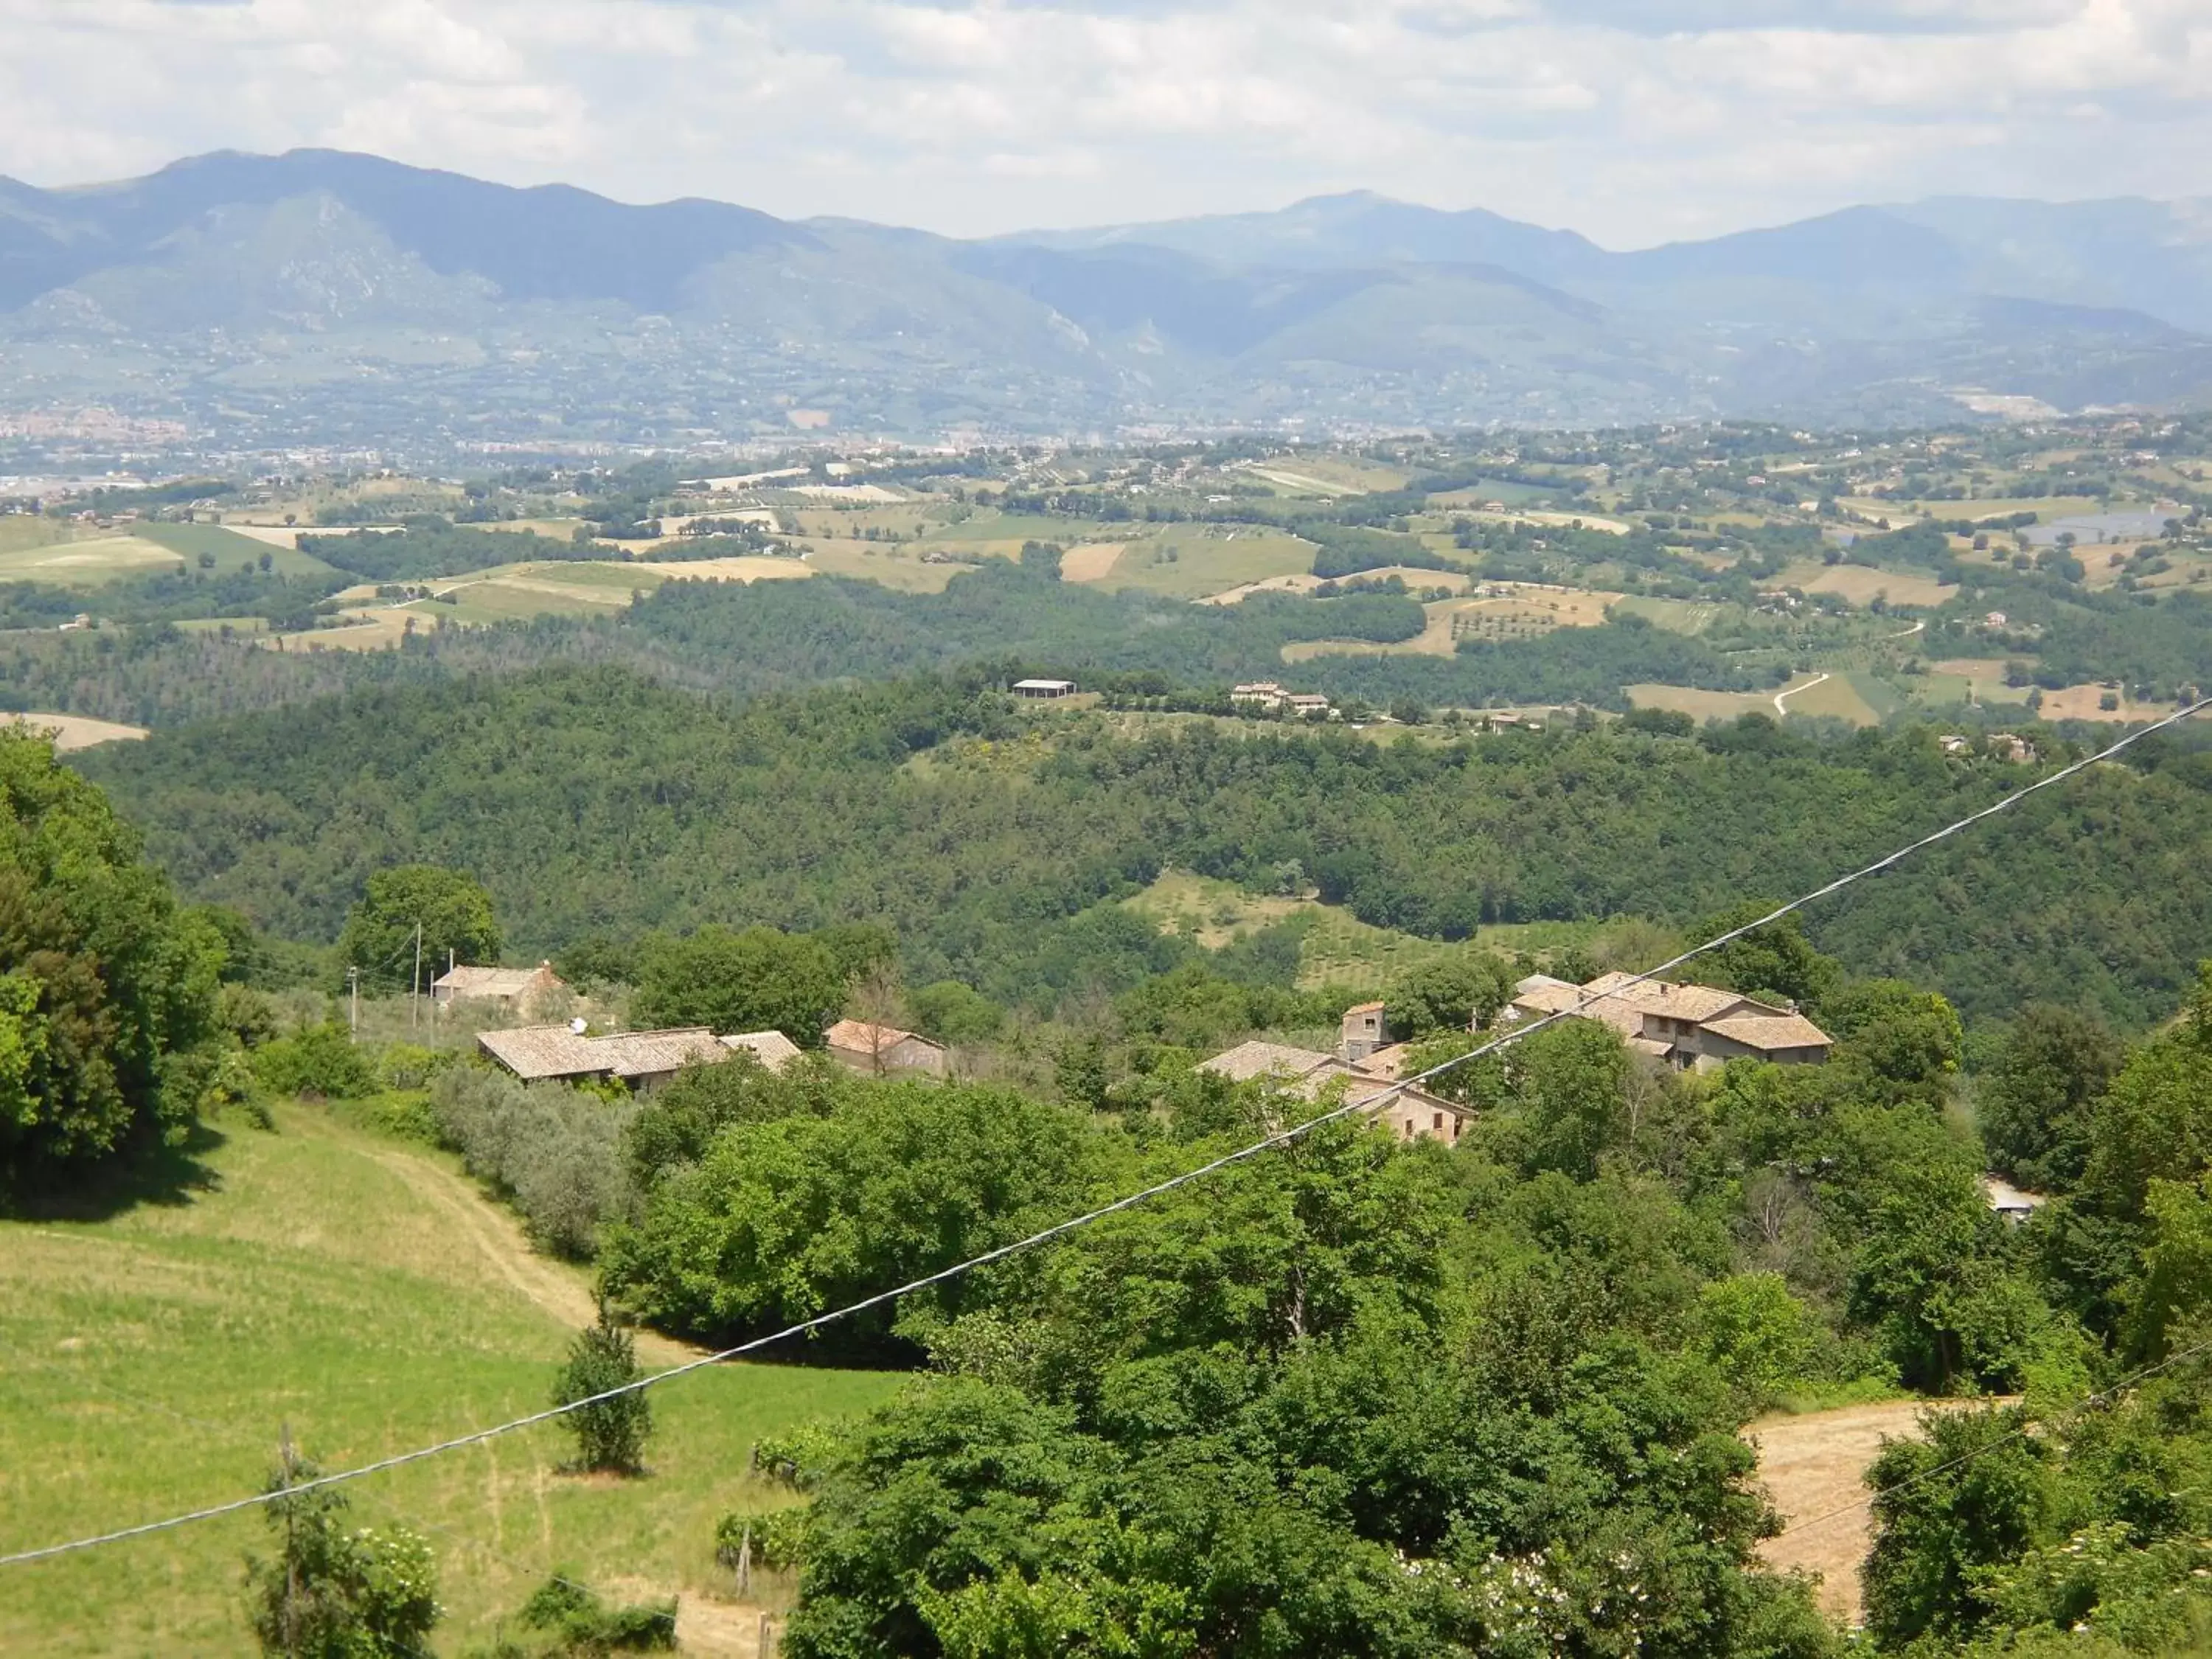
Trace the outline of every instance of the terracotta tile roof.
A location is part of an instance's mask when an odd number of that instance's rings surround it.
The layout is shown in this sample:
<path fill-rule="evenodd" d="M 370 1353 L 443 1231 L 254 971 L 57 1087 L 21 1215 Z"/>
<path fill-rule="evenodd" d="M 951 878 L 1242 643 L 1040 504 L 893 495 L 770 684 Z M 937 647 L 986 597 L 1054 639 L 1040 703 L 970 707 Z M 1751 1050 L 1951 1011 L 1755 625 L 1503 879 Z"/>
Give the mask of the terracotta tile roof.
<path fill-rule="evenodd" d="M 1706 1023 L 1705 1028 L 1730 1041 L 1762 1052 L 1812 1047 L 1826 1048 L 1832 1045 L 1832 1039 L 1811 1021 L 1798 1014 L 1742 1013 Z"/>
<path fill-rule="evenodd" d="M 849 1019 L 841 1019 L 830 1028 L 824 1037 L 830 1047 L 866 1054 L 878 1054 L 909 1039 L 935 1049 L 940 1046 L 922 1036 L 902 1030 Z"/>
<path fill-rule="evenodd" d="M 1199 1069 L 1239 1082 L 1271 1074 L 1297 1081 L 1324 1067 L 1336 1066 L 1337 1062 L 1328 1054 L 1252 1040 L 1201 1062 Z"/>
<path fill-rule="evenodd" d="M 1352 1005 L 1346 1012 L 1349 1013 L 1372 1012 L 1382 1012 L 1386 1006 L 1382 1001 L 1377 1000 Z"/>
<path fill-rule="evenodd" d="M 733 1051 L 743 1050 L 750 1052 L 769 1071 L 779 1073 L 802 1052 L 795 1042 L 779 1030 L 766 1030 L 758 1032 L 720 1036 L 717 1040 L 724 1048 Z"/>
<path fill-rule="evenodd" d="M 461 965 L 454 967 L 433 981 L 433 989 L 447 989 L 459 998 L 522 996 L 535 989 L 562 983 L 546 965 L 528 969 L 508 969 L 483 966 Z"/>
<path fill-rule="evenodd" d="M 673 1071 L 695 1061 L 716 1061 L 728 1055 L 707 1027 L 580 1037 L 563 1024 L 484 1032 L 478 1035 L 479 1047 L 526 1081 L 568 1077 L 606 1076 L 628 1079 Z"/>
<path fill-rule="evenodd" d="M 576 1035 L 565 1024 L 480 1032 L 478 1047 L 526 1081 L 558 1077 L 605 1074 L 611 1072 L 611 1060 L 593 1047 L 593 1040 Z"/>
<path fill-rule="evenodd" d="M 1357 1069 L 1370 1075 L 1395 1079 L 1401 1074 L 1413 1046 L 1406 1042 L 1377 1048 L 1364 1060 L 1357 1062 Z"/>

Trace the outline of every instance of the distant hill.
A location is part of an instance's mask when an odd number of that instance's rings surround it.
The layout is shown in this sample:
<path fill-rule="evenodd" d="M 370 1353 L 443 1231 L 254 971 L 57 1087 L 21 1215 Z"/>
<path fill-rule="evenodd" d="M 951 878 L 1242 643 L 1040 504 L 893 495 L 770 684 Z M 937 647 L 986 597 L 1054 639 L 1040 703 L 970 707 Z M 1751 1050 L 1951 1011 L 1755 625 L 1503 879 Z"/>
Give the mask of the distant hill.
<path fill-rule="evenodd" d="M 242 441 L 741 434 L 790 429 L 1062 431 L 1254 422 L 1572 424 L 1717 416 L 1911 420 L 1958 416 L 1964 393 L 2031 398 L 2060 407 L 2212 402 L 2212 201 L 2053 204 L 1958 198 L 1850 210 L 1780 227 L 1627 252 L 1480 210 L 1443 212 L 1364 193 L 1313 198 L 1279 211 L 967 241 L 848 221 L 792 222 L 701 199 L 635 207 L 566 186 L 517 189 L 357 155 L 304 149 L 277 156 L 212 154 L 121 184 L 47 191 L 0 179 L 0 410 L 88 403 L 184 419 Z"/>

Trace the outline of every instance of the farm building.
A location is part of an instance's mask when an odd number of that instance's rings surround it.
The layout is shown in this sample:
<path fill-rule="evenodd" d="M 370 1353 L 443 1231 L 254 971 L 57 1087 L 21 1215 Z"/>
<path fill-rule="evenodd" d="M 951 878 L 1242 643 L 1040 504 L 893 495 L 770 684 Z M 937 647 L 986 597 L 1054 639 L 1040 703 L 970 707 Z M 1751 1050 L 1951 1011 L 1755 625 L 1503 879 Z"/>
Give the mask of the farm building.
<path fill-rule="evenodd" d="M 1606 1024 L 1619 1032 L 1632 1049 L 1680 1069 L 1707 1070 L 1735 1058 L 1757 1058 L 1780 1063 L 1820 1063 L 1826 1060 L 1832 1042 L 1818 1026 L 1795 1011 L 1715 988 L 1644 980 L 1626 973 L 1610 973 L 1580 986 L 1542 975 L 1532 975 L 1517 984 L 1514 999 L 1501 1018 L 1509 1024 L 1565 1013 Z"/>
<path fill-rule="evenodd" d="M 1399 1140 L 1426 1137 L 1455 1143 L 1473 1115 L 1465 1108 L 1413 1086 L 1402 1086 L 1342 1056 L 1255 1040 L 1204 1060 L 1198 1069 L 1238 1083 L 1261 1078 L 1304 1099 L 1316 1102 L 1329 1096 L 1361 1109 Z"/>
<path fill-rule="evenodd" d="M 872 1077 L 913 1071 L 941 1077 L 947 1070 L 947 1054 L 945 1048 L 915 1034 L 890 1027 L 846 1018 L 831 1026 L 824 1036 L 830 1056 L 855 1071 Z"/>
<path fill-rule="evenodd" d="M 1031 678 L 1015 682 L 1012 689 L 1015 696 L 1034 700 L 1049 700 L 1065 697 L 1074 694 L 1078 689 L 1076 683 L 1067 680 L 1041 678 Z"/>
<path fill-rule="evenodd" d="M 468 965 L 456 965 L 432 982 L 432 1001 L 441 1006 L 461 1000 L 495 1001 L 519 1010 L 540 1003 L 552 994 L 566 988 L 565 983 L 551 969 L 549 962 L 531 969 L 510 969 Z"/>
<path fill-rule="evenodd" d="M 764 1031 L 720 1036 L 717 1041 L 733 1054 L 742 1052 L 749 1054 L 770 1072 L 780 1073 L 803 1052 L 797 1044 L 780 1030 Z"/>
<path fill-rule="evenodd" d="M 558 1024 L 481 1032 L 477 1039 L 482 1050 L 525 1082 L 554 1080 L 576 1082 L 606 1079 L 619 1081 L 642 1093 L 659 1087 L 687 1065 L 719 1062 L 731 1059 L 732 1052 L 706 1027 L 686 1028 L 590 1036 L 570 1026 Z"/>

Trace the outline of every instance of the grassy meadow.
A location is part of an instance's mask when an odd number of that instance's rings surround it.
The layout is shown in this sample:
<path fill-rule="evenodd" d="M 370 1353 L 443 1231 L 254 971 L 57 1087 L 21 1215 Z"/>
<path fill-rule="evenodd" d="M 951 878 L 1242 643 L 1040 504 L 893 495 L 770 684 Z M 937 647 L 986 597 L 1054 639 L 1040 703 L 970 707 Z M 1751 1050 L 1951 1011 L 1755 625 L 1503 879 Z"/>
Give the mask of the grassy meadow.
<path fill-rule="evenodd" d="M 439 1154 L 344 1123 L 320 1107 L 280 1108 L 274 1133 L 228 1122 L 164 1170 L 167 1179 L 103 1212 L 0 1222 L 0 1551 L 53 1542 L 251 1493 L 265 1480 L 282 1429 L 327 1468 L 352 1465 L 541 1408 L 570 1331 L 591 1315 L 584 1273 L 530 1253 L 514 1223 Z M 574 1443 L 554 1425 L 366 1480 L 349 1487 L 356 1522 L 404 1522 L 430 1539 L 440 1559 L 443 1651 L 483 1643 L 554 1566 L 628 1596 L 682 1592 L 687 1621 L 738 1623 L 714 1595 L 730 1581 L 713 1560 L 712 1525 L 721 1512 L 769 1498 L 745 1474 L 754 1441 L 804 1421 L 868 1408 L 896 1388 L 896 1376 L 776 1366 L 728 1366 L 696 1373 L 657 1391 L 649 1476 L 623 1482 L 560 1474 Z M 267 1551 L 266 1522 L 252 1512 L 0 1572 L 0 1652 L 46 1655 L 225 1655 L 252 1651 L 240 1604 L 243 1557 Z M 684 1356 L 676 1346 L 652 1338 L 640 1357 L 655 1368 Z"/>
<path fill-rule="evenodd" d="M 1467 948 L 1368 924 L 1343 908 L 1309 897 L 1250 895 L 1231 883 L 1179 870 L 1164 871 L 1145 891 L 1124 902 L 1129 908 L 1155 921 L 1163 932 L 1182 934 L 1209 949 L 1218 949 L 1255 930 L 1294 917 L 1305 921 L 1297 983 L 1308 990 L 1336 985 L 1377 990 L 1403 975 Z M 1540 922 L 1482 927 L 1474 943 L 1480 946 L 1539 954 L 1600 940 L 1606 931 L 1603 923 Z"/>

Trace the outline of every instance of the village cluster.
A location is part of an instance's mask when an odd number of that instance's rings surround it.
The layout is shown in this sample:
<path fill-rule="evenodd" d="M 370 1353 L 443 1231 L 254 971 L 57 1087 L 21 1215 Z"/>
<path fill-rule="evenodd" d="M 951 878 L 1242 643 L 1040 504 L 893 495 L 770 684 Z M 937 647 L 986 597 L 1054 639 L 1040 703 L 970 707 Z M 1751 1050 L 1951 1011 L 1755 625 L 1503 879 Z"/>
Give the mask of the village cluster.
<path fill-rule="evenodd" d="M 1579 985 L 1539 973 L 1524 977 L 1491 1029 L 1500 1035 L 1528 1022 L 1564 1016 L 1595 1021 L 1618 1032 L 1631 1050 L 1658 1066 L 1702 1071 L 1741 1057 L 1787 1065 L 1825 1062 L 1832 1038 L 1796 1010 L 1709 986 L 1666 982 L 1613 971 Z M 1329 1099 L 1364 1108 L 1396 1138 L 1457 1140 L 1470 1109 L 1402 1080 L 1413 1045 L 1389 1041 L 1383 1003 L 1370 1000 L 1346 1011 L 1334 1054 L 1254 1039 L 1203 1060 L 1199 1069 L 1236 1083 L 1260 1079 L 1309 1101 Z M 775 1030 L 719 1035 L 704 1026 L 594 1035 L 581 1018 L 568 1022 L 482 1030 L 477 1040 L 483 1053 L 525 1082 L 617 1083 L 643 1093 L 658 1088 L 686 1066 L 723 1062 L 742 1054 L 779 1073 L 803 1052 L 790 1036 Z M 823 1034 L 828 1058 L 864 1076 L 945 1077 L 953 1068 L 948 1048 L 912 1031 L 846 1018 Z M 443 1006 L 477 1001 L 526 1013 L 566 988 L 547 964 L 532 970 L 458 966 L 435 982 L 433 996 Z"/>

